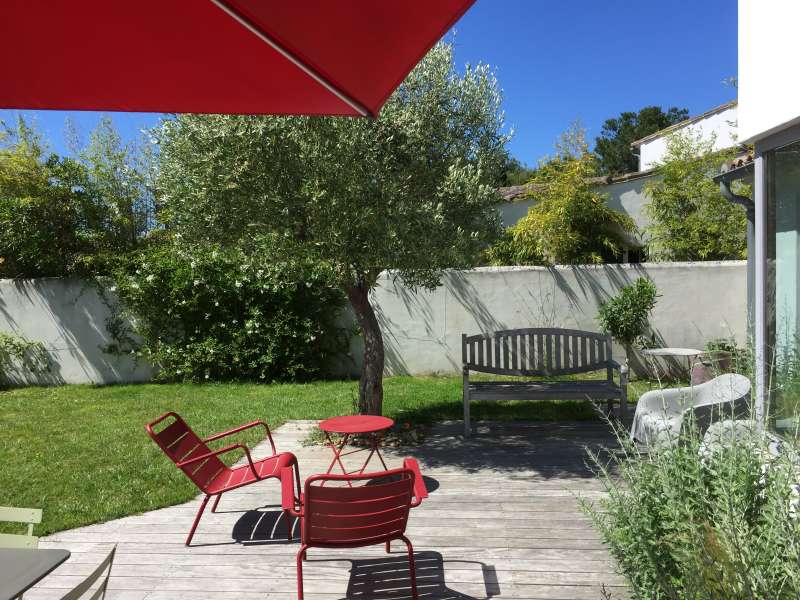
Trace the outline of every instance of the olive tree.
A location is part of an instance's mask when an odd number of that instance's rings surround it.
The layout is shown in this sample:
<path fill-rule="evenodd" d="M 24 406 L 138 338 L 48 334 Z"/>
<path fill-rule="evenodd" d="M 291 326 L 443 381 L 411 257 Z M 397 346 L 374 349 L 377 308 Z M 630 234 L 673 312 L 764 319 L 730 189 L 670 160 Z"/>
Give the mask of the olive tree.
<path fill-rule="evenodd" d="M 389 269 L 412 289 L 439 286 L 443 269 L 472 267 L 499 231 L 495 189 L 508 160 L 499 87 L 492 70 L 483 65 L 459 71 L 454 66 L 452 45 L 440 43 L 428 54 L 391 96 L 377 119 L 181 115 L 164 121 L 156 133 L 160 158 L 157 188 L 166 224 L 180 239 L 244 244 L 257 234 L 280 235 L 291 251 L 317 257 L 331 266 L 336 283 L 347 295 L 363 334 L 364 356 L 359 393 L 359 407 L 362 413 L 378 414 L 382 411 L 384 346 L 380 325 L 369 296 L 382 272 Z"/>

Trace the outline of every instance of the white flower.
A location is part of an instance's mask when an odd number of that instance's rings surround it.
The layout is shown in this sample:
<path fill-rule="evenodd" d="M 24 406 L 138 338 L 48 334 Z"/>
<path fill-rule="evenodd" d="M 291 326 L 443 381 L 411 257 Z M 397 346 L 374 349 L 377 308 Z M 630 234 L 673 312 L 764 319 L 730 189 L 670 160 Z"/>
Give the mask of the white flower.
<path fill-rule="evenodd" d="M 193 281 L 193 285 L 196 286 L 200 285 L 200 280 L 196 279 Z"/>
<path fill-rule="evenodd" d="M 148 283 L 151 283 L 155 278 L 155 277 L 152 273 L 145 278 Z"/>
<path fill-rule="evenodd" d="M 240 288 L 242 287 L 242 282 L 237 280 L 235 283 L 235 287 Z"/>
<path fill-rule="evenodd" d="M 218 307 L 219 306 L 219 302 L 217 301 L 215 301 L 214 305 Z"/>

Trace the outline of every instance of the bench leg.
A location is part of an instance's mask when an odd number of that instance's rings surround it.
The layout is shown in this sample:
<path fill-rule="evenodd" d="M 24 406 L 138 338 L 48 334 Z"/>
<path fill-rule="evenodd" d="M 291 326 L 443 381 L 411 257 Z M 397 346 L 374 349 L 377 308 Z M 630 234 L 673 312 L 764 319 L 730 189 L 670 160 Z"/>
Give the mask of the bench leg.
<path fill-rule="evenodd" d="M 467 373 L 464 373 L 463 380 L 463 399 L 464 421 L 464 436 L 465 438 L 469 437 L 471 432 L 470 417 L 470 405 L 469 382 Z"/>

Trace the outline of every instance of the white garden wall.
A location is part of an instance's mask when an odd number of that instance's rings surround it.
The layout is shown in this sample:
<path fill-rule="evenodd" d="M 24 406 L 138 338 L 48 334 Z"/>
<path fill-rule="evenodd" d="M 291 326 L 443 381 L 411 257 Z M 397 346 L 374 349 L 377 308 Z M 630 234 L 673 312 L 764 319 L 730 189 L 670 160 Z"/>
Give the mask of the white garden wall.
<path fill-rule="evenodd" d="M 106 326 L 111 311 L 94 284 L 78 279 L 45 278 L 27 280 L 0 280 L 0 331 L 14 333 L 44 344 L 50 356 L 52 368 L 50 373 L 35 376 L 20 370 L 4 374 L 15 383 L 40 383 L 47 384 L 70 383 L 95 383 L 99 384 L 146 381 L 152 376 L 148 365 L 135 362 L 131 356 L 116 356 L 103 350 L 114 341 Z"/>
<path fill-rule="evenodd" d="M 746 289 L 746 261 L 694 263 L 659 263 L 546 268 L 542 267 L 514 267 L 482 268 L 466 272 L 451 272 L 446 275 L 442 286 L 432 292 L 413 293 L 387 275 L 381 277 L 380 284 L 373 296 L 384 333 L 387 371 L 394 374 L 453 373 L 461 371 L 461 335 L 501 329 L 527 327 L 559 327 L 598 331 L 596 316 L 599 303 L 621 287 L 643 276 L 654 280 L 660 295 L 651 323 L 664 345 L 703 348 L 708 340 L 723 337 L 734 337 L 743 345 L 747 338 Z M 354 340 L 351 354 L 357 371 L 360 355 L 359 340 Z M 621 348 L 615 348 L 615 356 L 623 356 Z"/>
<path fill-rule="evenodd" d="M 373 296 L 384 332 L 388 373 L 459 373 L 461 366 L 461 334 L 508 328 L 542 326 L 576 328 L 597 331 L 596 315 L 599 302 L 642 275 L 653 279 L 661 294 L 651 323 L 666 345 L 702 348 L 709 339 L 734 336 L 743 344 L 747 334 L 746 311 L 746 265 L 744 261 L 696 263 L 665 263 L 546 268 L 538 267 L 505 267 L 446 273 L 442 286 L 432 292 L 414 293 L 384 273 Z M 42 279 L 34 280 L 0 280 L 0 331 L 14 332 L 45 344 L 53 363 L 52 373 L 35 377 L 19 372 L 10 374 L 15 383 L 111 383 L 149 380 L 151 369 L 127 356 L 117 356 L 103 351 L 113 340 L 105 325 L 111 312 L 95 286 L 76 279 Z M 345 369 L 356 375 L 360 369 L 360 341 L 354 338 Z"/>

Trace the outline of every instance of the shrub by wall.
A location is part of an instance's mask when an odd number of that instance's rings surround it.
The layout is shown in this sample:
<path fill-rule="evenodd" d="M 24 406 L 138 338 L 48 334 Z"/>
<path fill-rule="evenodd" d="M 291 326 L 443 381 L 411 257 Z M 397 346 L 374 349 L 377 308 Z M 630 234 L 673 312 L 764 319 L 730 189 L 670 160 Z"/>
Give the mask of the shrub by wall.
<path fill-rule="evenodd" d="M 159 379 L 193 381 L 252 380 L 256 381 L 305 380 L 325 375 L 329 359 L 346 347 L 347 337 L 334 321 L 343 300 L 340 293 L 328 284 L 329 272 L 325 266 L 309 259 L 285 258 L 272 239 L 264 238 L 247 252 L 215 246 L 189 247 L 171 243 L 161 244 L 134 255 L 115 275 L 115 288 L 125 312 L 109 324 L 115 335 L 118 352 L 136 352 L 156 367 Z M 129 329 L 118 325 L 128 321 L 134 324 Z"/>

